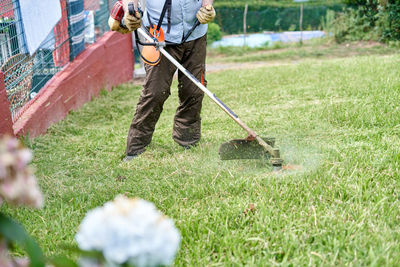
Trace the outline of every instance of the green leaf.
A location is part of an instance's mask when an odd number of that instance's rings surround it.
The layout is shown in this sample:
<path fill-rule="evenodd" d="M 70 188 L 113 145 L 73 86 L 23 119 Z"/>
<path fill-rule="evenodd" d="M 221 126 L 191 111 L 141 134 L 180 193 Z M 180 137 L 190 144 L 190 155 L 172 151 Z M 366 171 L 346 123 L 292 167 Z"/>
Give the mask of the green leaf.
<path fill-rule="evenodd" d="M 84 257 L 93 258 L 100 260 L 104 260 L 104 256 L 103 256 L 102 252 L 98 251 L 88 251 L 80 249 L 78 246 L 73 246 L 66 244 L 61 246 L 62 249 L 67 250 L 71 252 L 79 255 Z"/>
<path fill-rule="evenodd" d="M 50 259 L 50 263 L 55 267 L 78 267 L 78 264 L 73 261 L 69 259 L 64 256 L 58 256 Z"/>
<path fill-rule="evenodd" d="M 45 267 L 45 259 L 42 252 L 40 248 L 34 240 L 33 238 L 28 235 L 23 227 L 19 224 L 10 218 L 1 213 L 0 214 L 0 233 L 7 241 L 15 243 L 23 247 L 26 251 L 29 257 L 30 261 L 30 266 L 35 267 Z"/>

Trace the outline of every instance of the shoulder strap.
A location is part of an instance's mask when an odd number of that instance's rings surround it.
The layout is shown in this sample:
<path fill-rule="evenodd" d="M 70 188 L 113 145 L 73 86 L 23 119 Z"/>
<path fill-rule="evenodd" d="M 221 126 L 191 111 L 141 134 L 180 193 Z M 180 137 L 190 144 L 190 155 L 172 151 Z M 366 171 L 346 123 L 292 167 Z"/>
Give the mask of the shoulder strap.
<path fill-rule="evenodd" d="M 149 27 L 153 27 L 153 24 L 151 18 L 149 14 L 149 12 L 146 12 L 150 26 L 149 24 Z"/>
<path fill-rule="evenodd" d="M 168 11 L 168 15 L 167 20 L 168 18 L 168 24 L 167 33 L 170 33 L 171 27 L 171 16 L 172 4 L 172 0 L 169 0 Z"/>
<path fill-rule="evenodd" d="M 168 27 L 167 31 L 168 33 L 170 32 L 171 24 L 171 16 L 172 0 L 166 0 L 163 8 L 162 11 L 157 27 L 157 31 L 159 31 L 161 27 L 163 20 L 168 9 Z"/>

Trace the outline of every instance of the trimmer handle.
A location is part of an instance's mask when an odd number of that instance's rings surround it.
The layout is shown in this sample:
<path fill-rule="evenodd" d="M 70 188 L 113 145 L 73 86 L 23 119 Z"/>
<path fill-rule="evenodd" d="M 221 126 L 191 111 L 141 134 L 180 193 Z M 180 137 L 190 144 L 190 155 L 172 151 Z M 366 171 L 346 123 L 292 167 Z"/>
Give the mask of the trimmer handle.
<path fill-rule="evenodd" d="M 138 7 L 136 8 L 133 2 L 129 2 L 128 5 L 128 11 L 129 15 L 134 16 L 138 17 L 137 16 L 136 14 L 137 12 L 141 15 L 139 16 L 143 16 L 143 12 L 140 7 Z"/>
<path fill-rule="evenodd" d="M 184 38 L 183 37 L 182 43 L 185 43 L 194 30 L 201 24 L 196 18 L 196 22 L 195 23 Z"/>
<path fill-rule="evenodd" d="M 134 4 L 133 2 L 129 2 L 128 5 L 128 11 L 131 16 L 134 16 L 135 14 L 135 9 Z"/>

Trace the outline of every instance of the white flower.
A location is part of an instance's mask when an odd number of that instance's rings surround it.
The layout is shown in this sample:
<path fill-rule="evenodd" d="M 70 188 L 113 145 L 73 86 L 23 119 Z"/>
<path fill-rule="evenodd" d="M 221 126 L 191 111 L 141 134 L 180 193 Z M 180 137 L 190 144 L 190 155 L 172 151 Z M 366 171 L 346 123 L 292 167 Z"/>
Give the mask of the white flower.
<path fill-rule="evenodd" d="M 75 238 L 80 248 L 84 250 L 92 250 L 101 251 L 108 262 L 118 264 L 128 263 L 138 267 L 145 266 L 151 266 L 168 265 L 172 264 L 180 242 L 180 235 L 172 220 L 165 218 L 155 207 L 152 203 L 139 199 L 129 199 L 123 196 L 119 196 L 112 202 L 107 202 L 103 207 L 99 207 L 88 212 L 81 224 L 78 232 Z"/>
<path fill-rule="evenodd" d="M 33 207 L 41 207 L 43 204 L 43 198 L 38 186 L 32 170 L 28 166 L 32 159 L 32 154 L 30 150 L 23 147 L 20 142 L 15 138 L 7 136 L 0 138 L 0 201 L 4 199 L 8 203 L 16 205 L 25 205 Z"/>

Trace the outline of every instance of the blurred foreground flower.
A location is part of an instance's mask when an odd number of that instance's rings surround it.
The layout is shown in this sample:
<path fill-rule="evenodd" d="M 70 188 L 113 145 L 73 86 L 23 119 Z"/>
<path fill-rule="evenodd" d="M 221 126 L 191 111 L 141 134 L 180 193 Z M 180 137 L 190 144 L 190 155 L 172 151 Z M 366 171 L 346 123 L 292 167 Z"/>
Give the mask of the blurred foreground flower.
<path fill-rule="evenodd" d="M 32 154 L 30 150 L 23 147 L 19 140 L 13 137 L 7 136 L 0 136 L 0 206 L 3 201 L 13 205 L 23 205 L 38 208 L 43 205 L 43 199 L 32 171 L 28 165 L 32 159 Z M 44 258 L 41 250 L 36 243 L 26 232 L 23 227 L 12 219 L 0 212 L 0 267 L 17 267 L 40 266 L 45 266 Z M 15 247 L 15 244 L 26 250 L 29 258 L 15 258 L 10 255 L 9 250 Z"/>
<path fill-rule="evenodd" d="M 0 266 L 3 267 L 28 267 L 30 266 L 29 261 L 28 259 L 18 258 L 19 259 L 12 258 L 10 257 L 8 249 L 6 242 L 4 242 L 4 240 L 0 242 Z"/>
<path fill-rule="evenodd" d="M 119 196 L 112 202 L 107 202 L 103 207 L 99 207 L 89 212 L 81 223 L 80 228 L 75 238 L 80 248 L 87 251 L 98 251 L 102 252 L 107 262 L 111 264 L 128 264 L 139 267 L 144 266 L 151 266 L 170 265 L 172 264 L 180 242 L 180 235 L 172 220 L 165 218 L 155 207 L 152 203 L 139 199 L 130 199 L 123 196 Z"/>
<path fill-rule="evenodd" d="M 30 150 L 23 147 L 19 140 L 13 137 L 5 136 L 0 138 L 0 202 L 5 201 L 14 205 L 24 205 L 38 208 L 43 205 L 43 199 L 35 178 L 31 169 L 28 165 L 32 159 L 32 154 Z"/>

